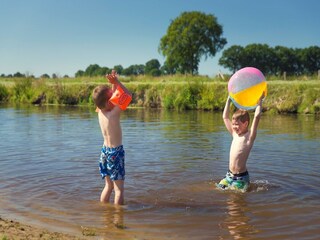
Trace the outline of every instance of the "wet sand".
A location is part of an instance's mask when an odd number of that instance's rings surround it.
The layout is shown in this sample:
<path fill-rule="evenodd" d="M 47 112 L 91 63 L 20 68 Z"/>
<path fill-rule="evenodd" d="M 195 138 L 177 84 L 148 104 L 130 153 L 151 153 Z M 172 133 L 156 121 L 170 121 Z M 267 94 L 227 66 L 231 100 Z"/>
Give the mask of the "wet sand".
<path fill-rule="evenodd" d="M 0 217 L 0 240 L 6 239 L 7 240 L 13 239 L 18 240 L 26 239 L 31 240 L 36 240 L 41 239 L 45 240 L 48 239 L 52 240 L 56 239 L 63 240 L 72 240 L 91 239 L 88 237 L 82 237 L 74 236 L 67 234 L 55 232 L 51 232 L 44 228 L 24 224 L 11 220 L 4 219 Z M 85 228 L 83 234 L 85 234 Z"/>

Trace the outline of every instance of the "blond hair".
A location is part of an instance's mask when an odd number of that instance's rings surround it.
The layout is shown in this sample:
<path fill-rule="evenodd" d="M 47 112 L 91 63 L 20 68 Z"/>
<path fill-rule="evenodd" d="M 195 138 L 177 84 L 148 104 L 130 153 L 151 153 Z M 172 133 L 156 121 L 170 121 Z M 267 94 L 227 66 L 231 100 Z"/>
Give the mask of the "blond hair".
<path fill-rule="evenodd" d="M 94 88 L 92 96 L 94 102 L 99 109 L 104 109 L 106 106 L 106 104 L 109 100 L 111 96 L 110 91 L 111 93 L 111 90 L 109 86 L 105 85 L 101 85 Z"/>
<path fill-rule="evenodd" d="M 232 119 L 234 120 L 241 121 L 243 123 L 247 121 L 248 121 L 248 126 L 250 122 L 250 117 L 248 111 L 241 109 L 239 109 L 233 114 Z"/>

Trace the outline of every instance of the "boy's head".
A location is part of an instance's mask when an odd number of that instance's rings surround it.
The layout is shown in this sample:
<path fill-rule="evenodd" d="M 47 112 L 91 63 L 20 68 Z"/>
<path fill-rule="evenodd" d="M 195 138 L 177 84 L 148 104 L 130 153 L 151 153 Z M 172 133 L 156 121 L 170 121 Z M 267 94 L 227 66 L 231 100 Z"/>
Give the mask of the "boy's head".
<path fill-rule="evenodd" d="M 98 86 L 93 90 L 93 94 L 92 97 L 94 102 L 99 109 L 104 109 L 108 108 L 107 110 L 111 109 L 111 107 L 109 103 L 109 99 L 110 99 L 112 95 L 112 91 L 109 86 L 105 85 L 100 85 L 102 86 Z"/>
<path fill-rule="evenodd" d="M 240 109 L 239 109 L 233 114 L 232 118 L 232 122 L 233 130 L 239 135 L 247 132 L 250 121 L 250 117 L 248 111 Z"/>

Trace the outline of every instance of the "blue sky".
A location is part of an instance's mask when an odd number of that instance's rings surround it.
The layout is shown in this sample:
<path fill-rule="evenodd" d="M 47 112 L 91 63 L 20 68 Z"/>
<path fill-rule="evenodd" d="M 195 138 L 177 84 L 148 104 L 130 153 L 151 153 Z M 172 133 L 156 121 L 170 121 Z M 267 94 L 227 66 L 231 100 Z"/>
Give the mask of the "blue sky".
<path fill-rule="evenodd" d="M 120 64 L 125 68 L 133 64 L 143 64 L 152 59 L 158 59 L 162 65 L 165 59 L 158 51 L 161 37 L 165 35 L 170 22 L 180 15 L 183 11 L 199 11 L 217 16 L 218 21 L 223 27 L 223 36 L 229 41 L 224 50 L 233 45 L 245 46 L 254 43 L 268 44 L 271 48 L 278 45 L 296 48 L 303 48 L 316 45 L 320 47 L 320 0 L 270 0 L 266 1 L 250 0 L 106 0 L 0 0 L 0 74 L 13 74 L 17 72 L 39 76 L 43 73 L 73 76 L 78 70 L 83 70 L 91 64 L 97 64 L 111 68 L 116 65 Z M 218 60 L 221 56 L 222 50 L 215 57 L 201 60 L 198 73 L 213 76 L 220 71 L 229 72 L 218 64 Z"/>

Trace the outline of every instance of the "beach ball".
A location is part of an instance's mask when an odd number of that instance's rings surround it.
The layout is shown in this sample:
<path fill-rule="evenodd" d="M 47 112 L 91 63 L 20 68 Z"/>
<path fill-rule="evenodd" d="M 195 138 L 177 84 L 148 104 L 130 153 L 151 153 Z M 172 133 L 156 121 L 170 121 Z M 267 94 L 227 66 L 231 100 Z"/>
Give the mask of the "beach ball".
<path fill-rule="evenodd" d="M 228 83 L 228 89 L 229 95 L 235 106 L 239 108 L 248 110 L 256 108 L 257 105 L 262 94 L 267 95 L 267 84 L 264 76 L 260 70 L 256 68 L 252 67 L 246 67 L 239 70 L 232 75 Z"/>

